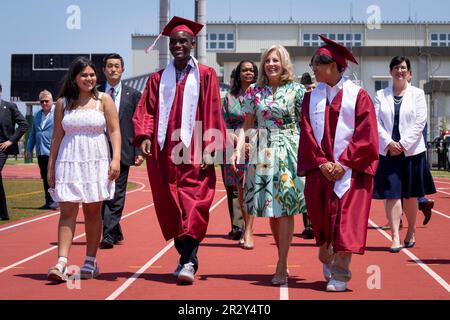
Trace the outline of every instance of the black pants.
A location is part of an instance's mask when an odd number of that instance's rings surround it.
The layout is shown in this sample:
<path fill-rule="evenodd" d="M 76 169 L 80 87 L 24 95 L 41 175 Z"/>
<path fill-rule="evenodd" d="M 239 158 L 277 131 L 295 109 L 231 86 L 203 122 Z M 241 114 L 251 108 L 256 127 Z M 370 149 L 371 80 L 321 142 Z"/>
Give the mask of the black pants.
<path fill-rule="evenodd" d="M 179 264 L 183 265 L 190 262 L 194 264 L 195 273 L 198 269 L 198 259 L 197 255 L 199 244 L 199 242 L 191 237 L 187 236 L 182 239 L 174 239 L 174 243 L 176 249 L 180 255 Z"/>
<path fill-rule="evenodd" d="M 3 185 L 2 179 L 2 175 L 1 173 L 8 156 L 7 154 L 2 151 L 0 151 L 0 218 L 7 218 L 9 217 L 7 208 L 6 197 Z"/>
<path fill-rule="evenodd" d="M 303 223 L 305 228 L 312 228 L 311 220 L 310 219 L 308 215 L 306 214 L 308 213 L 304 213 L 302 214 L 303 218 Z"/>
<path fill-rule="evenodd" d="M 225 186 L 227 195 L 227 201 L 229 213 L 230 215 L 231 229 L 236 228 L 236 227 L 243 228 L 243 221 L 242 212 L 239 203 L 237 187 L 235 186 Z"/>
<path fill-rule="evenodd" d="M 43 185 L 45 194 L 45 202 L 48 206 L 49 205 L 53 202 L 53 200 L 48 192 L 49 186 L 47 178 L 47 174 L 48 166 L 49 156 L 45 155 L 42 155 L 37 157 L 38 163 L 38 165 L 40 169 L 40 174 L 43 181 Z"/>
<path fill-rule="evenodd" d="M 120 173 L 119 177 L 115 180 L 115 191 L 114 198 L 110 200 L 103 202 L 103 208 L 102 212 L 103 222 L 103 241 L 113 244 L 124 239 L 120 224 L 120 222 L 125 203 L 126 190 L 129 172 L 129 166 L 123 165 L 121 162 Z"/>

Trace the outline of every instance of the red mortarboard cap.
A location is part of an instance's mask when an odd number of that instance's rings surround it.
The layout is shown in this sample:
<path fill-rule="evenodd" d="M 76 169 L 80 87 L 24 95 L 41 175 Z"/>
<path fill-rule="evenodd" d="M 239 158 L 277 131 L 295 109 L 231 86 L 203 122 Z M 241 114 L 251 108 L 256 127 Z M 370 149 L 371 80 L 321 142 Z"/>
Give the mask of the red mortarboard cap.
<path fill-rule="evenodd" d="M 203 27 L 204 25 L 198 23 L 181 17 L 175 16 L 174 16 L 165 27 L 162 32 L 162 35 L 167 36 L 171 36 L 174 32 L 184 31 L 192 35 L 192 36 L 196 36 L 200 31 Z"/>
<path fill-rule="evenodd" d="M 332 40 L 327 38 L 324 36 L 320 35 L 320 37 L 325 43 L 325 45 L 319 48 L 316 52 L 317 55 L 321 54 L 329 57 L 336 61 L 342 68 L 347 68 L 347 60 L 352 62 L 358 64 L 357 60 L 355 58 L 348 48 Z"/>
<path fill-rule="evenodd" d="M 174 32 L 184 31 L 188 33 L 194 37 L 200 32 L 204 25 L 198 23 L 178 16 L 174 16 L 164 28 L 163 30 L 153 42 L 144 52 L 148 53 L 153 50 L 157 42 L 162 35 L 170 37 Z"/>

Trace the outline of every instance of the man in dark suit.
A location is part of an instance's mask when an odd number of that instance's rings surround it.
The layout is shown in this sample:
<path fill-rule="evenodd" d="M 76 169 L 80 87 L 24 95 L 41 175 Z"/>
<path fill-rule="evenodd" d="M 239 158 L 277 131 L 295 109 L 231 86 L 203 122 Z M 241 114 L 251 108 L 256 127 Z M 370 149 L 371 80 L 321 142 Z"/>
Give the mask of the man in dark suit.
<path fill-rule="evenodd" d="M 134 147 L 132 143 L 134 138 L 134 127 L 132 122 L 132 118 L 136 107 L 140 99 L 141 93 L 133 88 L 126 86 L 121 83 L 121 77 L 124 71 L 124 63 L 123 59 L 120 55 L 113 53 L 104 57 L 103 62 L 103 71 L 107 79 L 107 83 L 99 88 L 99 90 L 110 94 L 114 101 L 118 110 L 122 141 L 121 148 L 121 165 L 120 174 L 116 181 L 115 194 L 113 199 L 103 203 L 103 208 L 102 212 L 103 218 L 103 238 L 100 244 L 100 249 L 110 249 L 116 244 L 124 239 L 120 224 L 119 224 L 124 207 L 127 183 L 130 166 L 134 165 L 137 166 L 141 165 L 144 159 L 140 150 Z"/>
<path fill-rule="evenodd" d="M 16 104 L 5 101 L 1 99 L 2 91 L 2 87 L 0 83 L 0 220 L 9 220 L 9 218 L 6 201 L 6 197 L 3 185 L 1 172 L 7 159 L 8 155 L 13 154 L 15 155 L 19 153 L 18 142 L 25 132 L 27 131 L 28 125 L 27 121 L 18 109 Z M 19 126 L 15 129 L 16 124 Z"/>

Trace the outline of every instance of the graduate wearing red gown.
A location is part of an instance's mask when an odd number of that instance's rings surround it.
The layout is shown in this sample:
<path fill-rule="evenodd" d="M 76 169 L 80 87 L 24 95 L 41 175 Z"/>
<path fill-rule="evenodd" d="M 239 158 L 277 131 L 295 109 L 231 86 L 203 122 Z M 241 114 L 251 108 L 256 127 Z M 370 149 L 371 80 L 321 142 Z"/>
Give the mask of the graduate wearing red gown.
<path fill-rule="evenodd" d="M 204 239 L 207 230 L 210 208 L 214 197 L 216 181 L 214 165 L 205 165 L 201 159 L 205 150 L 222 149 L 226 130 L 221 111 L 221 101 L 218 81 L 214 69 L 197 63 L 190 55 L 190 40 L 195 43 L 193 39 L 202 26 L 185 19 L 174 17 L 161 34 L 170 36 L 170 50 L 175 59 L 167 68 L 151 75 L 134 114 L 133 121 L 135 128 L 135 144 L 142 147 L 147 155 L 147 169 L 157 216 L 165 240 L 174 238 L 176 247 L 180 254 L 180 260 L 175 274 L 179 274 L 183 267 L 190 263 L 195 273 L 198 267 L 197 251 L 199 243 Z M 170 103 L 165 91 L 161 94 L 160 88 L 164 82 L 164 73 L 166 69 L 176 67 L 176 82 L 167 84 L 167 88 L 174 90 L 173 102 L 168 111 L 161 107 L 161 96 Z M 196 84 L 198 85 L 196 109 L 188 110 L 186 120 L 187 125 L 183 124 L 183 109 L 191 107 L 196 101 L 189 95 L 194 94 Z M 188 128 L 195 125 L 191 135 L 185 135 L 186 141 L 179 141 L 183 139 L 183 128 Z M 204 136 L 213 129 L 214 138 Z M 181 280 L 193 282 L 193 275 Z M 187 105 L 182 104 L 184 99 L 191 99 Z M 160 126 L 165 123 L 166 128 L 162 130 Z"/>
<path fill-rule="evenodd" d="M 378 135 L 376 113 L 368 93 L 341 75 L 347 66 L 346 60 L 357 62 L 346 48 L 322 36 L 326 45 L 318 49 L 312 60 L 312 66 L 319 84 L 313 92 L 305 95 L 302 105 L 301 130 L 298 154 L 298 175 L 306 176 L 305 187 L 305 197 L 308 213 L 311 219 L 316 242 L 320 247 L 319 258 L 324 264 L 324 276 L 328 281 L 327 291 L 345 291 L 351 276 L 349 268 L 352 253 L 363 254 L 365 249 L 368 221 L 373 189 L 373 180 L 378 162 Z M 319 101 L 323 104 L 321 109 Z"/>

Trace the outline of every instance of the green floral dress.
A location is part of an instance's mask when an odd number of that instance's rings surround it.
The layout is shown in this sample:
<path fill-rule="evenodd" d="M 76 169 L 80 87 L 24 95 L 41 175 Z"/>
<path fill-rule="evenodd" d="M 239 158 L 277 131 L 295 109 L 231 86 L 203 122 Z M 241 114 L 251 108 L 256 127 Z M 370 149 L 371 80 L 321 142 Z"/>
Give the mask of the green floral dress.
<path fill-rule="evenodd" d="M 282 217 L 306 212 L 304 196 L 304 178 L 297 177 L 297 167 L 298 147 L 300 130 L 299 125 L 301 110 L 301 105 L 305 91 L 305 86 L 295 82 L 289 82 L 279 87 L 274 95 L 271 86 L 259 87 L 254 84 L 246 91 L 244 102 L 244 113 L 255 115 L 258 126 L 257 130 L 251 139 L 250 163 L 245 176 L 244 193 L 245 197 L 244 204 L 248 213 L 260 217 Z"/>
<path fill-rule="evenodd" d="M 243 110 L 244 92 L 242 91 L 236 96 L 228 92 L 224 98 L 222 105 L 222 110 L 223 116 L 227 129 L 232 129 L 234 134 L 239 135 L 239 129 L 241 129 L 245 118 L 245 114 Z M 222 167 L 223 169 L 222 174 L 225 186 L 235 186 L 242 183 L 243 177 L 247 166 L 244 164 L 238 164 L 237 166 L 238 172 L 236 173 L 232 168 L 230 164 L 223 164 Z"/>

